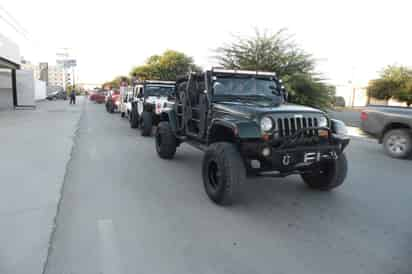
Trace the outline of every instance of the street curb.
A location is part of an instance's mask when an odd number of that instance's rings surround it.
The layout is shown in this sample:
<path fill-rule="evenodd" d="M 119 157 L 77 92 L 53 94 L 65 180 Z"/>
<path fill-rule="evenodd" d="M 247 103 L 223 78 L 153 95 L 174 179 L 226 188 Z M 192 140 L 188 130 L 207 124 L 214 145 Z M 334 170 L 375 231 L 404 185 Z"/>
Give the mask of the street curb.
<path fill-rule="evenodd" d="M 55 215 L 53 219 L 53 224 L 48 243 L 48 247 L 47 254 L 46 258 L 43 264 L 42 274 L 45 274 L 48 266 L 49 260 L 50 255 L 53 248 L 52 244 L 54 240 L 57 227 L 57 219 L 60 211 L 61 205 L 63 198 L 64 188 L 67 175 L 68 168 L 71 162 L 73 157 L 73 153 L 76 145 L 77 139 L 79 137 L 80 125 L 84 115 L 85 111 L 86 100 L 83 100 L 82 111 L 76 125 L 74 133 L 72 137 L 72 145 L 70 151 L 69 157 L 65 165 L 65 169 L 62 183 L 60 189 L 59 194 L 59 198 L 57 203 L 57 207 Z"/>

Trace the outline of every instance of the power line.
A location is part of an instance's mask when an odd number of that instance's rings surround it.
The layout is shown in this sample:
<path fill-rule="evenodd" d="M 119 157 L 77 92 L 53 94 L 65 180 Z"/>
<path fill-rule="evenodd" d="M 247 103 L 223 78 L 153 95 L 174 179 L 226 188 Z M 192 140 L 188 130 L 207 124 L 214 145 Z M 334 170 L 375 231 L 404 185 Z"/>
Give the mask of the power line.
<path fill-rule="evenodd" d="M 1 10 L 6 14 L 8 18 L 4 17 L 5 16 L 0 15 L 0 19 L 1 19 L 11 27 L 17 32 L 27 39 L 29 40 L 29 33 L 18 21 L 15 17 L 2 6 L 0 4 L 0 10 Z"/>
<path fill-rule="evenodd" d="M 0 19 L 1 19 L 7 24 L 14 29 L 17 33 L 21 34 L 24 38 L 29 39 L 25 33 L 19 30 L 16 26 L 11 23 L 5 18 L 1 15 L 0 14 Z"/>
<path fill-rule="evenodd" d="M 4 10 L 2 11 L 12 20 L 14 24 L 18 26 L 24 33 L 28 35 L 30 34 L 25 27 L 23 27 L 21 23 L 9 12 L 3 7 L 5 6 L 0 5 L 0 10 Z"/>

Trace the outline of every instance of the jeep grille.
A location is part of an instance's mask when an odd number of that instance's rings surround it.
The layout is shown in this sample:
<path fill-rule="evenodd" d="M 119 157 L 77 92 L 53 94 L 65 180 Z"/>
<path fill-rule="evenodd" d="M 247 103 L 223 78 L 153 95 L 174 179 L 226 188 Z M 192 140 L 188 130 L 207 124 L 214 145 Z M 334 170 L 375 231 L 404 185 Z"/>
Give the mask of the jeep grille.
<path fill-rule="evenodd" d="M 298 118 L 292 117 L 288 117 L 286 118 L 279 118 L 275 119 L 277 127 L 277 131 L 279 135 L 279 137 L 286 137 L 290 136 L 294 134 L 299 130 L 307 128 L 316 127 L 318 126 L 318 121 L 317 117 L 306 117 Z M 308 137 L 317 136 L 317 131 L 315 130 L 308 130 L 303 134 Z"/>

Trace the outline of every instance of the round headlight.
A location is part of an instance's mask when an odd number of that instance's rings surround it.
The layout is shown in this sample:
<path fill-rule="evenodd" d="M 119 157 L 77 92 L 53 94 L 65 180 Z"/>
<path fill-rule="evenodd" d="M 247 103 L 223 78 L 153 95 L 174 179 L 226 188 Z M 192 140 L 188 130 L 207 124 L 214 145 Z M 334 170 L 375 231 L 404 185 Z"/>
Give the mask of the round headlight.
<path fill-rule="evenodd" d="M 327 127 L 328 125 L 328 121 L 326 117 L 323 116 L 319 118 L 318 121 L 318 127 Z"/>
<path fill-rule="evenodd" d="M 267 117 L 263 117 L 261 120 L 260 125 L 262 130 L 265 131 L 270 131 L 273 127 L 273 122 L 271 118 Z"/>

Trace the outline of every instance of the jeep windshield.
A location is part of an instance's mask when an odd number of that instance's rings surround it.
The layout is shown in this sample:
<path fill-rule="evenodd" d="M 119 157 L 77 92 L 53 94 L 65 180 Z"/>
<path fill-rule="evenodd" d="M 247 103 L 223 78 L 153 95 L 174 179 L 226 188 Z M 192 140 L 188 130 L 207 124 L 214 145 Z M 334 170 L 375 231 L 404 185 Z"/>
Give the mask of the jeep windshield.
<path fill-rule="evenodd" d="M 145 88 L 144 92 L 144 96 L 167 96 L 171 95 L 174 91 L 174 86 L 158 85 L 146 85 Z"/>
<path fill-rule="evenodd" d="M 218 100 L 231 98 L 232 99 L 238 98 L 239 99 L 244 99 L 256 101 L 268 101 L 276 103 L 280 102 L 281 96 L 280 88 L 277 83 L 273 80 L 269 78 L 265 78 L 246 76 L 235 77 L 233 76 L 217 76 L 213 82 L 213 90 L 214 98 Z"/>

